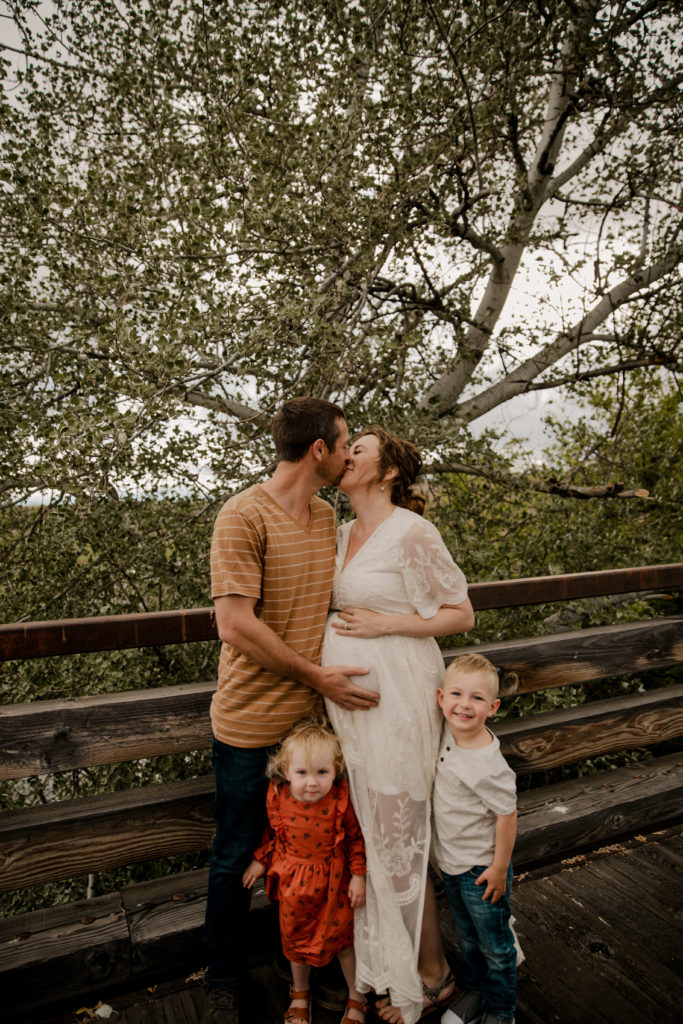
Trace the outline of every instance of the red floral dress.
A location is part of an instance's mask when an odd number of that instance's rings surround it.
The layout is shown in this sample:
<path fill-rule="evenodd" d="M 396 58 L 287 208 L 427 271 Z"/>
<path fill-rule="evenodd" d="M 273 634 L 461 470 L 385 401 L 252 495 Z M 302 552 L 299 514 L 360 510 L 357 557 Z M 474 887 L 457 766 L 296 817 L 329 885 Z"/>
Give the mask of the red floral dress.
<path fill-rule="evenodd" d="M 260 846 L 253 856 L 266 867 L 265 888 L 270 899 L 279 902 L 279 918 L 283 952 L 289 960 L 319 967 L 329 962 L 336 954 L 353 945 L 354 912 L 349 903 L 348 890 L 351 874 L 364 875 L 367 871 L 361 830 L 351 803 L 346 780 L 336 780 L 330 792 L 321 800 L 311 803 L 295 800 L 287 783 L 270 783 L 266 804 L 269 823 Z"/>

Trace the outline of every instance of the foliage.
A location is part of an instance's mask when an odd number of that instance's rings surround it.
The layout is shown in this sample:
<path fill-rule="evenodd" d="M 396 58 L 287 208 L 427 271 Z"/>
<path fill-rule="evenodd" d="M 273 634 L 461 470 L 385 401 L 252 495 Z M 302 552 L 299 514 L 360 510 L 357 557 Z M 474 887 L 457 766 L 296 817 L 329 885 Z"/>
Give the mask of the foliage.
<path fill-rule="evenodd" d="M 17 31 L 2 109 L 2 340 L 0 490 L 11 502 L 37 491 L 78 499 L 175 487 L 224 490 L 268 464 L 267 425 L 274 407 L 293 393 L 325 394 L 345 402 L 352 425 L 380 418 L 419 438 L 433 457 L 481 456 L 467 426 L 523 391 L 565 387 L 642 366 L 677 367 L 680 341 L 681 33 L 679 0 L 463 2 L 264 0 L 207 5 L 191 0 L 67 0 L 4 3 Z"/>

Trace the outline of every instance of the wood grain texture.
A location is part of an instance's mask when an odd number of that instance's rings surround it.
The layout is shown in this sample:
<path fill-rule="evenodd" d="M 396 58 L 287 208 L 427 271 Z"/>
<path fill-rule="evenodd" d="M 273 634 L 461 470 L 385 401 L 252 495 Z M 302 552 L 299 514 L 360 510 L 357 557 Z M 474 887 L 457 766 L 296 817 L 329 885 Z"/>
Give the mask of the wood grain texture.
<path fill-rule="evenodd" d="M 213 778 L 205 777 L 195 780 L 144 787 L 115 794 L 8 812 L 0 820 L 0 891 L 6 891 L 181 852 L 208 848 L 213 834 Z M 523 793 L 519 800 L 520 813 L 515 863 L 526 865 L 565 857 L 571 853 L 639 831 L 679 821 L 683 795 L 683 756 L 672 756 Z"/>
<path fill-rule="evenodd" d="M 217 640 L 213 608 L 207 608 L 26 623 L 0 624 L 0 660 L 20 659 L 167 644 Z M 547 603 L 656 589 L 670 589 L 683 586 L 683 563 L 672 564 L 470 584 L 469 593 L 475 610 Z"/>
<path fill-rule="evenodd" d="M 658 759 L 521 793 L 518 802 L 518 834 L 513 859 L 514 866 L 521 868 L 557 860 L 646 831 L 680 822 L 683 803 L 683 755 L 673 754 Z"/>
<path fill-rule="evenodd" d="M 683 662 L 683 617 L 673 617 L 575 631 L 536 638 L 477 645 L 475 650 L 489 658 L 495 665 L 517 674 L 520 681 L 518 692 L 527 692 L 552 687 L 577 684 L 614 675 L 629 674 Z M 465 649 L 443 652 L 448 663 Z"/>
<path fill-rule="evenodd" d="M 26 1010 L 88 991 L 97 991 L 129 978 L 131 961 L 129 932 L 119 893 L 87 901 L 55 907 L 48 911 L 39 911 L 0 921 L 0 988 L 2 995 L 3 1011 Z"/>
<path fill-rule="evenodd" d="M 216 683 L 211 681 L 153 689 L 6 706 L 0 710 L 0 779 L 26 777 L 32 775 L 206 748 L 211 742 L 209 707 Z"/>
<path fill-rule="evenodd" d="M 683 735 L 683 684 L 591 703 L 577 707 L 542 713 L 527 718 L 502 720 L 493 724 L 492 729 L 499 737 L 503 754 L 518 774 L 580 762 L 601 755 L 652 745 Z"/>
<path fill-rule="evenodd" d="M 567 1024 L 585 1024 L 587 1020 L 611 1024 L 628 1019 L 633 1024 L 679 1020 L 683 980 L 680 968 L 683 933 L 683 918 L 676 892 L 681 873 L 674 870 L 675 861 L 680 859 L 680 837 L 670 836 L 659 841 L 652 836 L 626 849 L 618 846 L 608 855 L 527 883 L 514 886 L 512 900 L 518 935 L 528 957 L 520 971 L 518 990 L 520 1015 L 531 1024 L 548 1024 L 551 1020 Z M 651 911 L 649 865 L 653 851 L 668 861 L 667 884 L 669 911 L 665 917 Z"/>
<path fill-rule="evenodd" d="M 142 787 L 125 791 L 6 812 L 0 819 L 0 891 L 7 891 L 184 852 L 208 848 L 213 834 L 213 777 Z"/>
<path fill-rule="evenodd" d="M 210 744 L 209 706 L 215 683 L 211 681 L 180 686 L 7 706 L 0 709 L 0 779 L 19 778 L 42 773 L 204 748 Z M 639 622 L 459 649 L 459 654 L 474 650 L 518 675 L 520 693 L 566 684 L 587 683 L 611 676 L 678 664 L 683 660 L 683 616 Z M 450 662 L 455 652 L 445 652 L 445 660 Z"/>

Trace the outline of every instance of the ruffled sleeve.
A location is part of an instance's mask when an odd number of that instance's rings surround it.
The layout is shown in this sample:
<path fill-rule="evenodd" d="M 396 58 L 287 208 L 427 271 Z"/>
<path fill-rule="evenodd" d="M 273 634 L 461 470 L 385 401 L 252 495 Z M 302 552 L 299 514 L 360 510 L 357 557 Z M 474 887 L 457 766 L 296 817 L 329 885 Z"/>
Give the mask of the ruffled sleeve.
<path fill-rule="evenodd" d="M 399 546 L 399 564 L 408 596 L 416 609 L 423 618 L 431 618 L 443 604 L 458 605 L 467 598 L 467 583 L 464 575 L 451 556 L 437 528 L 429 520 L 419 519 L 404 533 Z"/>
<path fill-rule="evenodd" d="M 342 842 L 350 872 L 354 875 L 366 875 L 366 864 L 365 847 L 362 832 L 352 804 L 346 780 L 340 780 L 338 784 L 339 788 L 339 816 L 340 826 L 339 835 Z"/>
<path fill-rule="evenodd" d="M 266 801 L 266 807 L 268 818 L 260 843 L 253 855 L 255 859 L 269 870 L 272 858 L 275 850 L 276 832 L 281 825 L 281 817 L 279 795 L 277 787 L 271 782 L 269 786 Z"/>

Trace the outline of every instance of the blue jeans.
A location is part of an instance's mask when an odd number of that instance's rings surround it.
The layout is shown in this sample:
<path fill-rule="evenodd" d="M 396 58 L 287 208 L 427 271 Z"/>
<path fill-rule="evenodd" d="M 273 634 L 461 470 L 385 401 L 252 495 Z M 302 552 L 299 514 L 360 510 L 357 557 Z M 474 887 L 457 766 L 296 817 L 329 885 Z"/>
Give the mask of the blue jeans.
<path fill-rule="evenodd" d="M 497 903 L 481 900 L 486 885 L 476 886 L 476 881 L 486 867 L 476 866 L 468 871 L 457 875 L 443 874 L 443 884 L 464 963 L 463 980 L 464 987 L 479 994 L 487 1010 L 501 1017 L 513 1017 L 516 1006 L 516 964 L 517 958 L 513 935 L 509 924 L 510 914 L 509 898 L 512 881 L 512 865 L 509 869 L 505 894 Z"/>
<path fill-rule="evenodd" d="M 215 810 L 216 831 L 210 862 L 203 943 L 208 965 L 206 980 L 209 985 L 237 986 L 241 973 L 245 929 L 251 894 L 242 884 L 242 876 L 261 840 L 266 819 L 265 804 L 268 782 L 265 772 L 268 757 L 274 747 L 252 748 L 232 747 L 214 739 L 212 750 L 215 784 Z"/>

